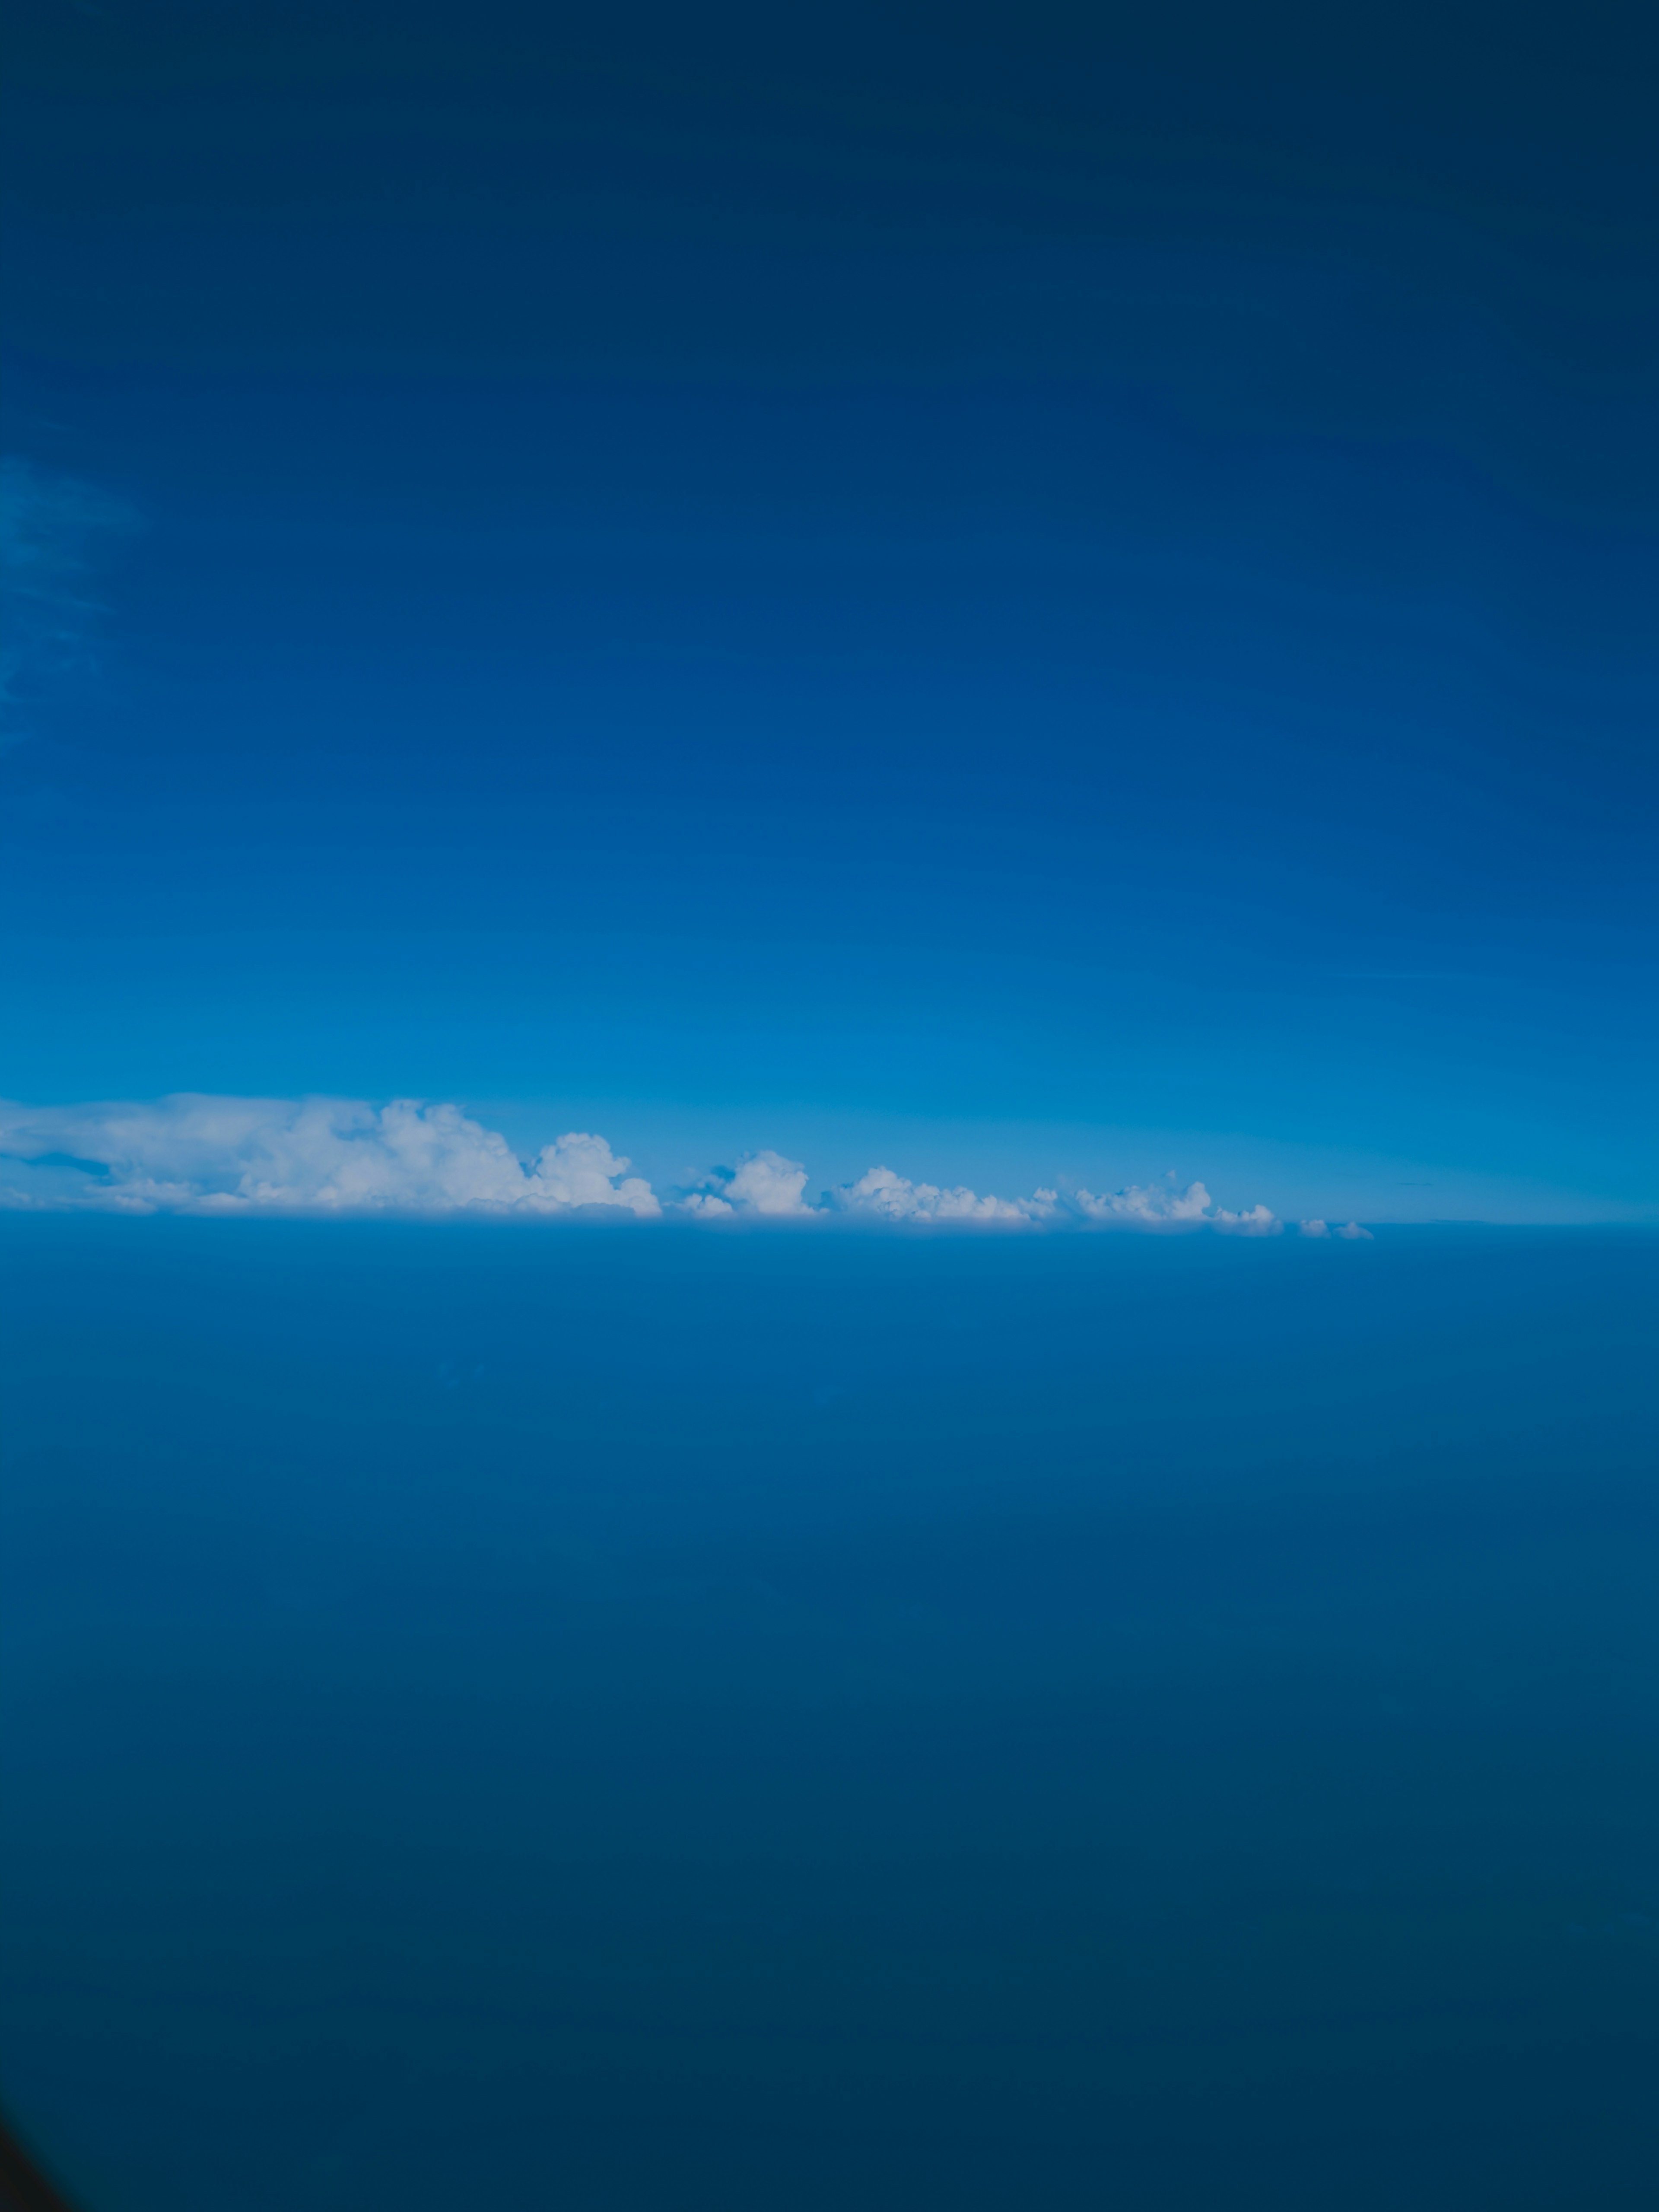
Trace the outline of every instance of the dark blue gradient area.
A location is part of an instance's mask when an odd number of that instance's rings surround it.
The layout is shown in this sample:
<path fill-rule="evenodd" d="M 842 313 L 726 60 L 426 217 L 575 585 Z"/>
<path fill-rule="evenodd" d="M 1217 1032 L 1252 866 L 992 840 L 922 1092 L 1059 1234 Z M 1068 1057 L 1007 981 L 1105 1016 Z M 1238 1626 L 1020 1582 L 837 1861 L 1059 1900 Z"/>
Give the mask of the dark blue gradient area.
<path fill-rule="evenodd" d="M 1644 1231 L 1392 1231 L 1369 1246 L 1116 1238 L 1007 1241 L 10 1218 L 4 1237 L 4 2085 L 21 2123 L 92 2212 L 433 2212 L 467 2204 L 605 2212 L 1088 2211 L 1609 2212 L 1651 2203 L 1659 1968 L 1656 1241 Z"/>

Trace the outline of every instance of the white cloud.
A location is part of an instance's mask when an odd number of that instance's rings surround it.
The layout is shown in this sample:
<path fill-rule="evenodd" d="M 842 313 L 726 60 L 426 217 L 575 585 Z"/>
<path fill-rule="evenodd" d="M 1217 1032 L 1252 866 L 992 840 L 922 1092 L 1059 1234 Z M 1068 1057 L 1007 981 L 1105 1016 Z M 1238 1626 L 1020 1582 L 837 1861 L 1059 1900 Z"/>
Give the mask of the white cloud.
<path fill-rule="evenodd" d="M 1084 1218 L 1103 1224 L 1157 1231 L 1181 1230 L 1206 1225 L 1228 1234 L 1259 1237 L 1279 1234 L 1283 1225 L 1267 1206 L 1260 1204 L 1241 1213 L 1218 1207 L 1202 1182 L 1194 1182 L 1181 1189 L 1170 1176 L 1164 1187 L 1131 1185 L 1114 1194 L 1097 1195 L 1081 1187 L 1072 1194 L 1070 1203 Z"/>
<path fill-rule="evenodd" d="M 1114 1194 L 1097 1195 L 1081 1187 L 1073 1194 L 1073 1205 L 1088 1219 L 1139 1226 L 1164 1227 L 1198 1222 L 1206 1218 L 1212 1203 L 1203 1182 L 1194 1182 L 1182 1190 L 1131 1185 Z"/>
<path fill-rule="evenodd" d="M 1237 1212 L 1218 1208 L 1204 1218 L 1220 1233 L 1251 1237 L 1277 1236 L 1282 1232 L 1283 1224 L 1265 1205 L 1259 1203 L 1252 1208 Z"/>
<path fill-rule="evenodd" d="M 35 1109 L 0 1105 L 0 1205 L 29 1208 L 209 1214 L 396 1212 L 563 1215 L 593 1206 L 651 1218 L 664 1210 L 649 1185 L 598 1134 L 568 1132 L 528 1161 L 454 1103 L 255 1098 L 184 1094 L 153 1102 Z M 1201 1182 L 1180 1188 L 1133 1186 L 1102 1197 L 1080 1188 L 1066 1197 L 1048 1188 L 1014 1200 L 909 1178 L 881 1165 L 809 1205 L 805 1165 L 769 1149 L 716 1170 L 675 1205 L 690 1218 L 817 1221 L 850 1217 L 886 1224 L 957 1224 L 973 1227 L 1121 1226 L 1166 1231 L 1209 1227 L 1224 1235 L 1277 1236 L 1283 1225 L 1264 1205 L 1236 1212 L 1216 1206 Z M 1336 1234 L 1354 1238 L 1369 1234 L 1352 1223 Z M 1325 1234 L 1324 1224 L 1303 1224 L 1304 1234 Z"/>
<path fill-rule="evenodd" d="M 1328 1238 L 1330 1233 L 1327 1224 L 1323 1219 L 1312 1218 L 1301 1221 L 1298 1225 L 1301 1235 L 1306 1237 L 1319 1239 Z"/>
<path fill-rule="evenodd" d="M 1341 1239 L 1372 1241 L 1372 1233 L 1356 1221 L 1351 1221 L 1334 1231 L 1335 1236 Z"/>
<path fill-rule="evenodd" d="M 680 1202 L 684 1210 L 708 1219 L 739 1213 L 799 1218 L 817 1211 L 802 1202 L 807 1179 L 805 1166 L 768 1149 L 744 1157 L 734 1170 L 718 1170 Z"/>
<path fill-rule="evenodd" d="M 183 1095 L 146 1104 L 40 1109 L 0 1109 L 0 1151 L 13 1156 L 0 1194 L 15 1205 L 218 1213 L 295 1211 L 336 1213 L 408 1211 L 557 1213 L 599 1205 L 650 1217 L 661 1210 L 647 1182 L 631 1176 L 602 1138 L 571 1132 L 544 1149 L 531 1165 L 520 1162 L 501 1135 L 465 1117 L 458 1106 L 397 1100 L 380 1109 L 365 1102 L 318 1098 L 293 1101 Z"/>
<path fill-rule="evenodd" d="M 1040 1190 L 1030 1199 L 1010 1201 L 960 1187 L 945 1188 L 903 1178 L 883 1165 L 870 1170 L 856 1182 L 830 1194 L 830 1203 L 837 1212 L 867 1214 L 888 1221 L 951 1221 L 984 1224 L 1024 1224 L 1051 1215 L 1055 1211 L 1055 1193 Z"/>
<path fill-rule="evenodd" d="M 825 1194 L 820 1205 L 808 1204 L 804 1197 L 808 1175 L 804 1164 L 765 1150 L 745 1157 L 735 1169 L 719 1169 L 678 1202 L 684 1211 L 705 1220 L 742 1215 L 811 1219 L 854 1215 L 890 1223 L 950 1221 L 978 1224 L 1025 1224 L 1053 1215 L 1057 1211 L 1055 1193 L 1040 1190 L 1029 1199 L 1007 1200 L 960 1187 L 947 1188 L 902 1177 L 884 1166 L 872 1169 L 855 1182 Z"/>
<path fill-rule="evenodd" d="M 768 1149 L 742 1160 L 726 1188 L 726 1200 L 737 1207 L 767 1215 L 791 1215 L 810 1211 L 802 1202 L 808 1172 L 803 1165 Z"/>

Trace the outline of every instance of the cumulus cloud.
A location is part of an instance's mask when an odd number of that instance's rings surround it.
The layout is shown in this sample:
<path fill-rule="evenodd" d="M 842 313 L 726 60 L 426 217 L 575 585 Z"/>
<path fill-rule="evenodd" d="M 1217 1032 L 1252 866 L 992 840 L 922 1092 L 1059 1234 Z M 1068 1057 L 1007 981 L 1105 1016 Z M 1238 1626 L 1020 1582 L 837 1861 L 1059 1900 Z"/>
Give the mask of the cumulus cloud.
<path fill-rule="evenodd" d="M 1303 1237 L 1316 1239 L 1328 1238 L 1330 1233 L 1327 1223 L 1322 1219 L 1316 1218 L 1301 1221 L 1298 1224 L 1300 1233 Z"/>
<path fill-rule="evenodd" d="M 1372 1241 L 1372 1232 L 1355 1221 L 1351 1221 L 1334 1231 L 1335 1236 L 1342 1239 L 1354 1241 L 1361 1240 Z"/>
<path fill-rule="evenodd" d="M 913 1182 L 882 1165 L 870 1170 L 856 1182 L 829 1194 L 829 1205 L 837 1212 L 866 1214 L 886 1221 L 949 1221 L 982 1224 L 1023 1224 L 1052 1216 L 1056 1209 L 1056 1193 L 1040 1189 L 1029 1199 L 1008 1200 L 991 1195 L 981 1195 L 964 1187 L 945 1188 Z"/>
<path fill-rule="evenodd" d="M 570 1132 L 523 1164 L 500 1134 L 468 1118 L 457 1105 L 397 1100 L 381 1108 L 359 1101 L 255 1099 L 183 1095 L 146 1104 L 0 1110 L 0 1194 L 11 1204 L 146 1212 L 161 1210 L 197 1213 L 453 1212 L 562 1213 L 598 1206 L 649 1217 L 661 1211 L 647 1182 L 626 1175 L 629 1162 L 614 1156 L 603 1138 Z"/>
<path fill-rule="evenodd" d="M 769 1150 L 745 1156 L 734 1169 L 718 1169 L 679 1201 L 682 1210 L 704 1220 L 739 1216 L 823 1219 L 830 1216 L 860 1216 L 887 1222 L 959 1221 L 980 1224 L 1029 1222 L 1055 1212 L 1055 1193 L 1041 1190 L 1029 1200 L 1006 1200 L 959 1187 L 949 1188 L 909 1180 L 883 1166 L 874 1168 L 854 1182 L 824 1194 L 819 1204 L 806 1202 L 807 1170 L 803 1164 Z"/>
<path fill-rule="evenodd" d="M 21 740 L 29 702 L 48 679 L 89 659 L 101 606 L 90 586 L 98 541 L 131 526 L 134 518 L 126 507 L 92 485 L 39 469 L 21 457 L 0 459 L 0 747 Z"/>
<path fill-rule="evenodd" d="M 1283 1224 L 1263 1203 L 1238 1212 L 1216 1207 L 1204 1218 L 1220 1233 L 1249 1237 L 1276 1237 L 1282 1232 Z"/>
<path fill-rule="evenodd" d="M 1283 1224 L 1263 1204 L 1237 1212 L 1216 1206 L 1202 1182 L 1163 1188 L 1134 1186 L 1103 1196 L 1080 1188 L 1066 1194 L 1040 1187 L 1029 1196 L 1009 1198 L 913 1179 L 880 1164 L 854 1181 L 825 1192 L 817 1206 L 805 1202 L 806 1170 L 772 1152 L 749 1155 L 736 1170 L 720 1169 L 679 1201 L 683 1210 L 704 1219 L 759 1214 L 799 1218 L 852 1218 L 896 1224 L 952 1223 L 980 1226 L 1093 1225 L 1175 1231 L 1206 1226 L 1224 1234 L 1259 1237 L 1281 1234 Z"/>
<path fill-rule="evenodd" d="M 1204 1183 L 1194 1181 L 1183 1190 L 1176 1188 L 1170 1177 L 1168 1188 L 1131 1185 L 1113 1194 L 1098 1195 L 1081 1187 L 1072 1194 L 1072 1203 L 1085 1218 L 1134 1226 L 1159 1228 L 1194 1224 L 1207 1218 L 1213 1205 Z"/>
<path fill-rule="evenodd" d="M 1083 1188 L 1073 1192 L 1069 1202 L 1084 1218 L 1105 1224 L 1155 1231 L 1182 1230 L 1205 1225 L 1226 1234 L 1255 1237 L 1279 1235 L 1283 1225 L 1267 1207 L 1261 1204 L 1241 1212 L 1218 1207 L 1201 1181 L 1178 1188 L 1172 1176 L 1163 1187 L 1132 1185 L 1110 1194 L 1097 1195 Z"/>
<path fill-rule="evenodd" d="M 684 1210 L 708 1219 L 740 1213 L 773 1217 L 800 1217 L 817 1211 L 804 1203 L 803 1195 L 808 1177 L 805 1166 L 769 1149 L 744 1157 L 735 1169 L 719 1169 L 680 1202 Z"/>

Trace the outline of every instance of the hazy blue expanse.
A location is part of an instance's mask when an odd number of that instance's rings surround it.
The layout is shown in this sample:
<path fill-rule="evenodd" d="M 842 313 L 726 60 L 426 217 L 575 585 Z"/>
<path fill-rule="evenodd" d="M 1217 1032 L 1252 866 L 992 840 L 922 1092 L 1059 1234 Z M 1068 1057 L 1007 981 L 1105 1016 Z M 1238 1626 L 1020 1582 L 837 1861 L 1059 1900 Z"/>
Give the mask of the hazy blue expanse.
<path fill-rule="evenodd" d="M 1144 1238 L 957 1239 L 14 1218 L 4 1219 L 6 2007 L 0 2069 L 15 2109 L 95 2212 L 424 2212 L 471 2204 L 604 2212 L 911 2212 L 917 2207 L 1545 2212 L 1650 2203 L 1659 1966 L 1656 1238 L 1640 1232 L 1399 1231 L 1358 1246 Z"/>

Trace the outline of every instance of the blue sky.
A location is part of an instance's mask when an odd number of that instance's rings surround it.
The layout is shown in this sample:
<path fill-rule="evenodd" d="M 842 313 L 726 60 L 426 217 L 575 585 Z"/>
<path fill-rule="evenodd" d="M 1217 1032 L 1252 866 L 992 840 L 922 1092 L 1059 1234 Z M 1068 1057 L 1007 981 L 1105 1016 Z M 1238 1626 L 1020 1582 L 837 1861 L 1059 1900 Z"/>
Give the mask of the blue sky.
<path fill-rule="evenodd" d="M 598 1129 L 665 1189 L 772 1146 L 831 1188 L 871 1166 L 995 1191 L 1205 1179 L 1220 1206 L 1336 1218 L 1586 1218 L 1656 1212 L 1654 835 L 1654 182 L 1636 14 L 1612 10 L 1568 57 L 1523 15 L 1497 58 L 1472 31 L 1187 21 L 1184 37 L 1122 21 L 844 15 L 830 27 L 651 15 L 597 28 L 507 12 L 283 10 L 114 8 L 27 17 L 11 131 L 6 443 L 19 532 L 3 777 L 5 1095 L 38 1107 L 180 1093 L 453 1101 L 529 1159 L 563 1129 Z"/>

